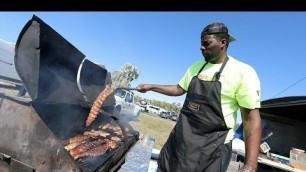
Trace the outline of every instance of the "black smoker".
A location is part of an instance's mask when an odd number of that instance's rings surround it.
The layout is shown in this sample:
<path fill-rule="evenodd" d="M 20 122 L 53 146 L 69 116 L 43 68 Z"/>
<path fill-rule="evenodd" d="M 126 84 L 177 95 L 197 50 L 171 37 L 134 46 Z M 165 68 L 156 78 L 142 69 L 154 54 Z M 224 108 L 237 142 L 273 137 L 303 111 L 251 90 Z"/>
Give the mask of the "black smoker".
<path fill-rule="evenodd" d="M 125 122 L 118 117 L 114 111 L 114 99 L 113 95 L 109 97 L 101 109 L 106 113 L 100 113 L 97 118 L 89 128 L 85 128 L 85 122 L 90 111 L 90 107 L 80 91 L 80 87 L 90 103 L 92 103 L 98 95 L 105 87 L 105 82 L 107 70 L 87 60 L 84 60 L 85 56 L 71 44 L 49 26 L 36 16 L 32 16 L 34 17 L 25 25 L 18 38 L 15 49 L 15 63 L 16 69 L 26 89 L 32 100 L 11 96 L 0 92 L 0 171 L 116 171 L 124 161 L 124 156 L 128 149 L 137 141 L 139 133 L 135 131 Z M 121 142 L 117 148 L 103 155 L 85 158 L 82 162 L 76 162 L 64 148 L 61 142 L 85 131 L 85 130 L 96 129 L 101 122 L 118 124 L 122 130 L 125 139 Z M 82 62 L 82 69 L 79 78 L 79 88 L 77 82 L 77 73 Z M 129 133 L 133 137 L 126 137 L 126 128 L 129 128 Z"/>

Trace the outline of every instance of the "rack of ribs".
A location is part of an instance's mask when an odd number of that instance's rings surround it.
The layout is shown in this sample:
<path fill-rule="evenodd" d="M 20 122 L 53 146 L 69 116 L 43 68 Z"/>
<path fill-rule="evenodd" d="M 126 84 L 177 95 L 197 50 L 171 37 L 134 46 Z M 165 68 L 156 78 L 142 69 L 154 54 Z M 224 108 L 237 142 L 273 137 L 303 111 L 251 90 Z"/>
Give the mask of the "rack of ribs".
<path fill-rule="evenodd" d="M 102 144 L 98 146 L 88 150 L 89 151 L 84 151 L 72 157 L 76 160 L 77 160 L 84 157 L 91 156 L 97 156 L 105 154 L 106 152 L 111 150 L 117 147 L 118 146 L 117 142 L 111 140 L 105 139 L 103 143 L 104 144 Z"/>
<path fill-rule="evenodd" d="M 99 95 L 94 102 L 91 109 L 87 119 L 86 121 L 86 125 L 85 125 L 86 127 L 90 125 L 95 119 L 99 113 L 100 109 L 101 109 L 102 105 L 108 96 L 114 92 L 115 90 L 113 88 L 106 86 L 105 88 Z"/>
<path fill-rule="evenodd" d="M 64 146 L 64 148 L 68 151 L 83 143 L 92 136 L 89 135 L 78 135 L 74 137 L 62 142 Z"/>
<path fill-rule="evenodd" d="M 102 136 L 100 137 L 105 137 L 109 135 L 110 135 L 110 134 L 104 131 L 100 130 L 92 130 L 90 131 L 85 131 L 84 134 L 86 136 L 95 137 Z"/>
<path fill-rule="evenodd" d="M 107 130 L 112 132 L 116 134 L 117 135 L 122 135 L 122 131 L 120 127 L 118 126 L 113 125 L 108 123 L 109 124 L 99 126 L 99 128 L 103 130 Z"/>
<path fill-rule="evenodd" d="M 97 130 L 84 131 L 83 134 L 80 134 L 62 142 L 64 145 L 64 147 L 70 154 L 75 160 L 88 156 L 96 156 L 104 154 L 104 153 L 117 147 L 119 143 L 123 140 L 122 134 L 120 135 L 114 134 L 115 132 L 113 131 L 121 131 L 120 127 L 112 124 L 105 124 L 100 126 Z M 109 133 L 114 133 L 112 134 Z"/>

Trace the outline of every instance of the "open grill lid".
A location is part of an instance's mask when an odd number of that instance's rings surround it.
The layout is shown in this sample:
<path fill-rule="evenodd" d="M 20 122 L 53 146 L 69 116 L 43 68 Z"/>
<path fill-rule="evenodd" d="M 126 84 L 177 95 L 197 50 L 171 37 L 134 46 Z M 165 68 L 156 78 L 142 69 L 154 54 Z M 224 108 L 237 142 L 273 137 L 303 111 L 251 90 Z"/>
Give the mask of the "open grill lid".
<path fill-rule="evenodd" d="M 81 91 L 83 92 L 88 101 L 92 104 L 101 91 L 105 88 L 107 72 L 107 70 L 96 64 L 90 61 L 85 59 L 85 55 L 81 52 L 54 30 L 40 19 L 34 15 L 26 24 L 19 35 L 15 48 L 15 59 L 16 70 L 22 80 L 25 87 L 33 101 L 32 105 L 46 124 L 53 132 L 60 139 L 69 137 L 74 134 L 81 132 L 85 129 L 85 122 L 89 113 L 88 102 L 86 102 Z M 112 94 L 103 104 L 104 110 L 113 115 L 112 105 L 116 102 Z"/>
<path fill-rule="evenodd" d="M 34 16 L 23 28 L 18 38 L 15 49 L 15 61 L 16 69 L 22 81 L 32 100 L 31 105 L 35 110 L 41 119 L 58 139 L 63 141 L 89 130 L 97 130 L 101 123 L 106 123 L 115 122 L 120 126 L 122 133 L 126 133 L 124 128 L 129 128 L 130 137 L 124 136 L 124 140 L 119 144 L 118 148 L 104 155 L 93 157 L 83 158 L 84 162 L 78 164 L 85 171 L 94 171 L 97 169 L 102 169 L 102 171 L 106 171 L 114 165 L 137 139 L 139 133 L 133 130 L 129 124 L 122 120 L 111 115 L 115 114 L 113 104 L 114 98 L 107 99 L 102 109 L 110 115 L 99 115 L 96 119 L 89 127 L 85 128 L 85 122 L 90 110 L 86 102 L 80 90 L 82 90 L 91 104 L 105 87 L 106 82 L 107 70 L 98 65 L 87 60 L 84 60 L 85 56 L 71 44 L 49 26 L 36 16 Z"/>
<path fill-rule="evenodd" d="M 33 101 L 57 103 L 80 104 L 86 104 L 82 95 L 77 85 L 77 74 L 79 67 L 85 56 L 82 52 L 81 52 L 54 30 L 40 19 L 34 15 L 23 28 L 18 38 L 15 49 L 15 60 L 16 70 L 29 94 Z M 101 67 L 85 59 L 85 64 L 86 70 L 82 70 L 81 84 L 85 88 L 84 90 L 88 95 L 95 94 L 96 97 L 104 88 L 107 71 Z M 96 91 L 94 93 L 90 92 L 91 89 Z"/>
<path fill-rule="evenodd" d="M 80 131 L 85 129 L 85 121 L 89 113 L 88 102 L 86 102 L 81 92 L 82 91 L 92 104 L 97 97 L 106 85 L 107 70 L 96 64 L 84 59 L 84 55 L 70 43 L 54 30 L 40 19 L 34 15 L 26 24 L 19 35 L 15 48 L 15 58 L 16 70 L 29 94 L 33 101 L 32 105 L 43 120 L 53 132 L 58 134 L 67 132 L 67 138 L 71 130 Z M 108 112 L 108 116 L 112 116 L 115 102 L 114 96 L 112 93 L 103 105 L 105 113 Z M 75 119 L 73 121 L 75 125 L 80 126 L 78 130 L 71 124 L 71 119 Z M 61 136 L 58 138 L 65 138 L 65 136 Z M 80 122 L 84 125 L 79 125 Z M 67 121 L 70 123 L 68 126 Z M 70 129 L 66 129 L 70 126 Z"/>

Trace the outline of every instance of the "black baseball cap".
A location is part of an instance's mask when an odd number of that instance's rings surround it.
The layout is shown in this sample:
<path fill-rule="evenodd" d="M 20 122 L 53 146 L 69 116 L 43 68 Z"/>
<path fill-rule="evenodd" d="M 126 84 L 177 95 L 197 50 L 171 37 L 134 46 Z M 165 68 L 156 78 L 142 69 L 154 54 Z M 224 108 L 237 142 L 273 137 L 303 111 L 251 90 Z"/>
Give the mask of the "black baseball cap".
<path fill-rule="evenodd" d="M 225 33 L 229 35 L 229 42 L 235 41 L 236 39 L 228 33 L 228 29 L 226 25 L 224 23 L 216 22 L 214 23 L 212 23 L 206 26 L 203 30 L 201 34 L 201 38 L 205 35 L 216 34 L 221 33 Z"/>

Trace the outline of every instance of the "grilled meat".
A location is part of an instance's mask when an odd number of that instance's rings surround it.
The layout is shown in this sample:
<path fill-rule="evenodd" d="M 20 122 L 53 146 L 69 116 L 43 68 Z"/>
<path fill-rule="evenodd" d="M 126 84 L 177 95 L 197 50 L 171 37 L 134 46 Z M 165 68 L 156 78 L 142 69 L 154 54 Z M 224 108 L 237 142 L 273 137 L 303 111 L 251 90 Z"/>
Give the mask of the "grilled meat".
<path fill-rule="evenodd" d="M 93 130 L 90 131 L 86 131 L 85 130 L 84 135 L 94 137 L 100 136 L 105 137 L 111 134 L 108 133 L 100 130 L 97 131 Z"/>
<path fill-rule="evenodd" d="M 122 135 L 122 131 L 120 131 L 122 130 L 118 131 L 113 132 L 118 135 Z"/>
<path fill-rule="evenodd" d="M 107 124 L 99 126 L 99 128 L 101 128 L 102 130 L 109 129 L 113 129 L 111 128 L 116 127 L 108 123 Z"/>
<path fill-rule="evenodd" d="M 102 105 L 108 96 L 114 92 L 115 90 L 109 87 L 105 87 L 105 88 L 99 95 L 94 102 L 89 114 L 89 115 L 86 121 L 86 127 L 90 125 L 95 119 L 99 113 L 100 107 L 101 109 Z"/>
<path fill-rule="evenodd" d="M 87 151 L 80 153 L 75 156 L 74 155 L 74 159 L 76 159 L 76 160 L 84 157 L 91 156 L 95 156 L 102 155 L 108 151 L 109 150 L 111 150 L 117 147 L 117 143 L 114 141 L 110 140 L 106 140 L 104 143 L 104 144 L 98 146 Z"/>
<path fill-rule="evenodd" d="M 103 130 L 112 130 L 109 132 L 111 132 L 117 135 L 122 135 L 122 131 L 120 127 L 118 126 L 116 126 L 111 124 L 107 124 L 105 125 L 101 125 L 99 128 Z"/>
<path fill-rule="evenodd" d="M 70 140 L 63 141 L 66 143 L 64 147 L 67 151 L 69 151 L 71 156 L 76 160 L 77 160 L 83 157 L 90 156 L 96 156 L 104 154 L 107 150 L 111 150 L 117 147 L 119 142 L 122 140 L 122 136 L 110 136 L 110 134 L 106 132 L 101 130 L 95 131 L 96 130 L 92 130 L 90 131 L 85 131 L 83 134 L 85 135 L 78 135 L 69 139 Z"/>
<path fill-rule="evenodd" d="M 128 137 L 133 137 L 133 135 L 128 133 L 127 134 Z"/>
<path fill-rule="evenodd" d="M 65 149 L 69 151 L 70 150 L 74 148 L 79 145 L 83 144 L 84 143 L 91 138 L 97 138 L 99 136 L 104 137 L 104 138 L 110 134 L 106 132 L 101 130 L 95 131 L 96 130 L 92 130 L 90 131 L 86 131 L 82 134 L 84 135 L 78 135 L 74 137 L 69 139 L 70 140 L 63 141 L 62 144 L 63 144 Z"/>
<path fill-rule="evenodd" d="M 111 150 L 117 147 L 118 145 L 116 141 L 110 140 L 111 141 L 107 141 L 108 147 L 110 150 Z"/>
<path fill-rule="evenodd" d="M 70 151 L 71 156 L 75 158 L 76 155 L 81 154 L 93 148 L 97 147 L 106 142 L 107 139 L 102 140 L 100 139 L 96 140 L 93 141 L 89 140 L 84 143 L 77 146 L 71 150 Z"/>
<path fill-rule="evenodd" d="M 71 143 L 63 147 L 68 151 L 69 151 L 74 148 L 81 144 L 82 144 L 87 141 L 85 141 L 84 139 L 84 141 L 76 142 Z"/>
<path fill-rule="evenodd" d="M 89 135 L 76 135 L 76 136 L 67 140 L 62 141 L 62 143 L 65 147 L 66 146 L 73 143 L 85 141 L 84 140 L 91 138 L 90 137 Z"/>
<path fill-rule="evenodd" d="M 121 138 L 117 136 L 114 136 L 110 138 L 111 140 L 119 142 L 121 141 Z"/>

